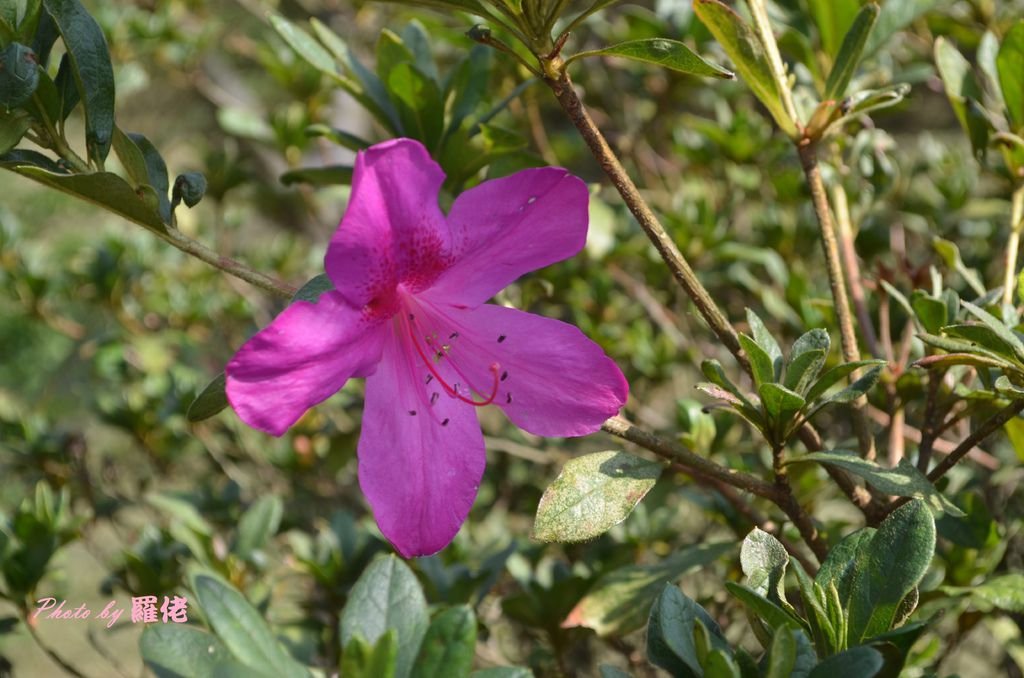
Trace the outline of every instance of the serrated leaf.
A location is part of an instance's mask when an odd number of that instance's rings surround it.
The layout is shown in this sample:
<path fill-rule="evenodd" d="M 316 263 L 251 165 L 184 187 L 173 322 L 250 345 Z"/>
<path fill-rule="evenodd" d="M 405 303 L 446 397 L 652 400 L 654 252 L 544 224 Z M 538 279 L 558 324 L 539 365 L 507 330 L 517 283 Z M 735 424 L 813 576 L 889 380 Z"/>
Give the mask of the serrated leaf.
<path fill-rule="evenodd" d="M 426 602 L 420 584 L 408 566 L 392 554 L 377 559 L 362 573 L 349 594 L 349 600 L 341 614 L 341 642 L 343 649 L 355 635 L 359 635 L 373 644 L 390 628 L 397 632 L 398 649 L 396 671 L 397 678 L 409 676 L 424 636 L 429 626 Z"/>
<path fill-rule="evenodd" d="M 102 30 L 78 0 L 43 0 L 43 5 L 55 23 L 70 57 L 73 74 L 83 101 L 86 121 L 86 144 L 90 158 L 100 163 L 106 158 L 112 142 L 114 122 L 115 84 L 109 52 Z"/>
<path fill-rule="evenodd" d="M 148 668 L 159 678 L 187 678 L 212 676 L 215 666 L 220 662 L 229 660 L 233 657 L 225 645 L 211 633 L 189 625 L 165 624 L 152 624 L 146 626 L 139 640 L 139 648 L 142 659 Z"/>
<path fill-rule="evenodd" d="M 781 129 L 791 138 L 797 135 L 795 123 L 788 115 L 762 43 L 754 32 L 739 15 L 718 0 L 694 0 L 694 11 L 700 20 L 723 47 L 739 74 L 759 100 L 766 106 Z"/>
<path fill-rule="evenodd" d="M 196 570 L 191 577 L 191 584 L 208 623 L 219 638 L 235 657 L 248 666 L 282 676 L 310 676 L 308 669 L 295 661 L 278 641 L 260 614 L 239 591 L 215 574 Z"/>
<path fill-rule="evenodd" d="M 665 38 L 651 38 L 628 41 L 600 49 L 578 53 L 571 57 L 568 62 L 592 56 L 615 56 L 660 66 L 678 72 L 697 76 L 730 79 L 735 77 L 733 73 L 717 65 L 707 61 L 693 51 L 682 42 Z"/>
<path fill-rule="evenodd" d="M 237 556 L 242 559 L 248 559 L 256 551 L 263 548 L 270 539 L 276 534 L 282 518 L 284 508 L 279 496 L 269 495 L 260 498 L 243 514 L 239 522 L 236 541 L 232 549 Z"/>
<path fill-rule="evenodd" d="M 186 417 L 191 423 L 199 422 L 214 416 L 229 406 L 226 394 L 226 374 L 222 372 L 206 386 L 191 404 L 187 410 Z"/>
<path fill-rule="evenodd" d="M 557 478 L 545 491 L 539 502 L 532 537 L 547 542 L 577 542 L 595 538 L 625 519 L 655 484 L 664 469 L 660 463 L 646 460 L 623 452 L 609 451 L 585 455 L 569 461 Z"/>
<path fill-rule="evenodd" d="M 934 555 L 936 534 L 934 520 L 925 503 L 919 500 L 912 500 L 889 515 L 879 527 L 867 548 L 867 560 L 863 568 L 855 572 L 850 594 L 848 644 L 855 645 L 865 639 L 888 631 L 904 598 L 922 579 Z"/>
<path fill-rule="evenodd" d="M 651 605 L 662 589 L 666 582 L 673 582 L 690 570 L 707 565 L 735 548 L 735 544 L 726 542 L 707 544 L 701 544 L 683 549 L 653 565 L 634 565 L 618 568 L 603 576 L 572 610 L 563 624 L 567 627 L 584 626 L 595 630 L 599 636 L 622 635 L 642 627 L 648 616 Z"/>
<path fill-rule="evenodd" d="M 1013 131 L 1020 131 L 1024 126 L 1024 21 L 1019 20 L 1006 34 L 1003 38 L 996 59 L 996 64 L 1002 96 L 1007 110 L 1010 123 Z"/>
<path fill-rule="evenodd" d="M 666 584 L 651 609 L 647 632 L 647 656 L 651 663 L 669 672 L 677 678 L 700 678 L 703 674 L 694 639 L 695 625 L 700 622 L 708 632 L 712 643 L 725 645 L 724 637 L 718 625 L 701 606 L 681 592 L 676 585 Z"/>
<path fill-rule="evenodd" d="M 471 608 L 465 605 L 450 608 L 440 613 L 431 623 L 423 640 L 412 674 L 413 678 L 446 678 L 450 676 L 464 676 L 469 674 L 473 664 L 477 634 L 476 618 Z"/>
<path fill-rule="evenodd" d="M 791 458 L 788 463 L 813 462 L 827 464 L 841 468 L 862 478 L 870 485 L 881 492 L 894 496 L 918 498 L 924 500 L 933 512 L 939 515 L 946 513 L 955 516 L 964 516 L 963 512 L 944 496 L 921 471 L 904 459 L 894 468 L 883 467 L 871 461 L 866 460 L 851 452 L 837 450 L 830 452 L 817 452 Z"/>
<path fill-rule="evenodd" d="M 844 38 L 825 86 L 824 100 L 838 99 L 844 96 L 847 88 L 861 60 L 865 46 L 878 17 L 880 11 L 877 4 L 869 3 L 861 8 Z"/>

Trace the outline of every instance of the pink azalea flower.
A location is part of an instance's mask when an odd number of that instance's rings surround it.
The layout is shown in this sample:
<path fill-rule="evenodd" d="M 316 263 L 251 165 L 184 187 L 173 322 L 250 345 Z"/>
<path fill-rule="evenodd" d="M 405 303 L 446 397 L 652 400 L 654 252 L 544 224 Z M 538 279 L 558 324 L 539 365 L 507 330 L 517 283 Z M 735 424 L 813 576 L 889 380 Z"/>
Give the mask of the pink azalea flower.
<path fill-rule="evenodd" d="M 493 403 L 520 428 L 542 436 L 579 436 L 594 432 L 626 402 L 628 385 L 617 365 L 575 327 L 559 321 L 484 302 L 525 273 L 574 256 L 584 247 L 588 220 L 588 193 L 583 181 L 558 168 L 532 169 L 482 184 L 458 196 L 446 217 L 437 204 L 444 174 L 419 142 L 401 138 L 366 149 L 356 160 L 349 205 L 325 255 L 325 271 L 335 287 L 315 303 L 296 301 L 240 349 L 226 368 L 228 398 L 235 411 L 249 425 L 279 437 L 309 409 L 337 392 L 352 377 L 366 377 L 365 407 L 358 449 L 358 478 L 383 533 L 404 557 L 435 553 L 451 542 L 472 506 L 485 466 L 485 448 L 475 409 Z"/>

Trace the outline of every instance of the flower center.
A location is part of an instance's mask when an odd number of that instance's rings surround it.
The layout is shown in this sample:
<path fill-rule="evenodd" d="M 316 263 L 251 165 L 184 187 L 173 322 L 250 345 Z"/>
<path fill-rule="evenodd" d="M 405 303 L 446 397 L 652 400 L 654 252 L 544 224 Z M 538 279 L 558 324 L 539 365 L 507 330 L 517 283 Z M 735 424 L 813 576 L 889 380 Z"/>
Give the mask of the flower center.
<path fill-rule="evenodd" d="M 475 407 L 481 407 L 491 404 L 496 398 L 502 377 L 500 363 L 494 362 L 488 367 L 493 379 L 489 396 L 477 391 L 475 392 L 483 398 L 480 402 L 473 397 L 474 390 L 469 379 L 451 358 L 452 349 L 459 336 L 459 332 L 452 332 L 442 344 L 437 332 L 424 332 L 420 326 L 414 313 L 408 313 L 408 329 L 410 338 L 416 351 L 429 373 L 428 382 L 436 379 L 446 394 Z M 442 360 L 447 360 L 447 365 L 467 384 L 464 390 L 462 383 L 449 384 L 439 371 L 438 366 Z M 431 399 L 431 405 L 435 402 L 437 393 Z M 425 344 L 421 344 L 420 336 Z"/>

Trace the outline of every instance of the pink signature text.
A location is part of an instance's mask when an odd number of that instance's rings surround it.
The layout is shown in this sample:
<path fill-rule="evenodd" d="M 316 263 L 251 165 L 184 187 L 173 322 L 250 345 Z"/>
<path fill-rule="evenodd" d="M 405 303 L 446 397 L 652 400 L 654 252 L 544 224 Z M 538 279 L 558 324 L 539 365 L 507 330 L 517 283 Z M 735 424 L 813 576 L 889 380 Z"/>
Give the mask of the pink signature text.
<path fill-rule="evenodd" d="M 130 610 L 131 623 L 182 623 L 187 622 L 187 598 L 178 596 L 163 596 L 162 601 L 155 595 L 131 597 L 130 609 L 120 605 L 117 600 L 111 600 L 94 616 L 94 610 L 84 603 L 75 608 L 69 606 L 66 600 L 49 597 L 42 598 L 36 601 L 37 610 L 32 616 L 33 622 L 39 618 L 50 620 L 86 620 L 92 618 L 106 621 L 107 628 L 112 627 L 121 617 L 126 610 Z"/>

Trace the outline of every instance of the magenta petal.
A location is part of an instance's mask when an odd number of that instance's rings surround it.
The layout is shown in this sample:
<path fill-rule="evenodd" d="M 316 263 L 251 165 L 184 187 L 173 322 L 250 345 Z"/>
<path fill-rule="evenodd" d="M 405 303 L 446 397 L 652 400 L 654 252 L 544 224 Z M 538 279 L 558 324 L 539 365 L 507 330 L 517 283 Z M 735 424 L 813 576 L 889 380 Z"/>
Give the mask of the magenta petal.
<path fill-rule="evenodd" d="M 291 304 L 268 326 L 254 336 L 239 350 L 226 367 L 226 391 L 229 402 L 241 419 L 251 426 L 279 437 L 309 409 L 337 392 L 350 377 L 371 375 L 381 356 L 385 325 L 367 320 L 361 312 L 353 309 L 335 290 L 322 294 L 317 303 L 302 301 Z"/>
<path fill-rule="evenodd" d="M 419 142 L 408 139 L 398 139 L 373 146 L 360 153 L 355 164 L 350 201 L 345 214 L 329 245 L 325 258 L 325 268 L 328 276 L 347 301 L 357 307 L 391 303 L 396 284 L 403 283 L 412 292 L 430 285 L 449 264 L 448 229 L 438 203 L 439 191 L 445 175 Z"/>
<path fill-rule="evenodd" d="M 468 305 L 481 304 L 524 274 L 570 257 L 579 252 L 585 244 L 588 222 L 588 190 L 583 182 L 563 169 L 551 167 L 521 171 L 511 176 L 486 182 L 461 194 L 455 201 L 448 216 L 454 263 L 438 280 L 430 296 Z"/>
<path fill-rule="evenodd" d="M 628 385 L 621 371 L 599 346 L 570 324 L 517 310 L 489 304 L 470 309 L 422 304 L 430 310 L 431 331 L 448 338 L 453 331 L 458 334 L 444 360 L 460 371 L 480 398 L 489 397 L 497 385 L 494 401 L 518 427 L 540 436 L 579 436 L 597 431 L 603 422 L 616 414 L 627 401 Z"/>
<path fill-rule="evenodd" d="M 390 336 L 380 366 L 375 374 L 367 379 L 366 401 L 358 450 L 360 485 L 371 506 L 382 533 L 404 557 L 428 555 L 437 552 L 449 544 L 466 518 L 474 501 L 486 465 L 483 438 L 474 408 L 446 395 L 431 399 L 425 387 L 423 375 L 427 373 L 406 340 L 398 336 Z"/>

